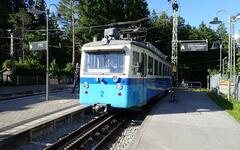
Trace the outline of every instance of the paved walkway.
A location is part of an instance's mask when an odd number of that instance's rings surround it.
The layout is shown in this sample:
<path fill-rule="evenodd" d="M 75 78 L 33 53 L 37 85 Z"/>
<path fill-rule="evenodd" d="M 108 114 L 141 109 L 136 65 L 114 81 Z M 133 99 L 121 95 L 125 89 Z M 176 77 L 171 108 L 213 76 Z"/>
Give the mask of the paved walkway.
<path fill-rule="evenodd" d="M 168 103 L 169 96 L 165 97 L 161 102 L 159 102 L 149 115 L 144 122 L 140 131 L 138 135 L 134 141 L 132 147 L 129 149 L 146 150 L 146 149 L 153 150 L 240 150 L 240 124 L 237 122 L 224 111 L 217 106 L 213 101 L 209 99 L 206 93 L 182 92 L 178 92 L 179 100 L 177 103 Z"/>
<path fill-rule="evenodd" d="M 50 96 L 50 100 L 48 101 L 45 100 L 45 95 L 29 96 L 30 97 L 21 98 L 5 101 L 0 101 L 0 133 L 4 131 L 23 124 L 29 122 L 30 122 L 39 118 L 44 117 L 57 112 L 79 105 L 79 95 L 77 94 L 71 94 L 70 91 L 66 91 L 62 92 L 56 93 L 51 93 Z"/>

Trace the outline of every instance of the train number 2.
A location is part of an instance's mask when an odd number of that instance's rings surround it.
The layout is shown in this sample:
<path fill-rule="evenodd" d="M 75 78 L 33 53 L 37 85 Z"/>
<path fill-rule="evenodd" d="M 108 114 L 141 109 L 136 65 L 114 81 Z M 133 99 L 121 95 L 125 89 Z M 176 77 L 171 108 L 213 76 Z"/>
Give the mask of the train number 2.
<path fill-rule="evenodd" d="M 104 97 L 104 91 L 100 91 L 100 97 Z"/>

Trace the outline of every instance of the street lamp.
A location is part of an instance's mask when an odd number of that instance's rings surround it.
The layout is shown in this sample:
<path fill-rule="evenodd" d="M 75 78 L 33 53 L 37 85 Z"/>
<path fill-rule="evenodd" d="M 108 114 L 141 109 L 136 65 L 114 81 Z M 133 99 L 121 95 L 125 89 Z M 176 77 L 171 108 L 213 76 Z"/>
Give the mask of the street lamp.
<path fill-rule="evenodd" d="M 231 32 L 232 31 L 231 24 L 231 16 L 229 15 L 229 36 L 228 51 L 228 59 L 229 57 L 228 62 L 228 100 L 230 100 L 231 85 L 230 81 L 231 77 L 230 73 L 232 69 L 231 68 L 231 64 L 230 66 L 231 62 L 231 35 L 232 37 Z M 212 21 L 208 22 L 211 24 L 220 24 L 223 22 L 219 20 L 218 21 L 218 17 L 214 17 Z M 215 14 L 221 13 L 219 12 L 224 12 L 228 14 L 229 14 L 226 10 L 220 10 Z"/>
<path fill-rule="evenodd" d="M 55 6 L 56 8 L 58 7 L 54 4 L 51 4 L 47 6 L 46 10 L 44 11 L 37 9 L 35 8 L 36 4 L 34 4 L 29 10 L 29 12 L 37 15 L 44 14 L 46 14 L 46 100 L 49 100 L 49 31 L 48 33 L 49 27 L 49 20 L 50 10 L 51 6 Z M 60 16 L 58 13 L 58 18 L 59 20 Z"/>
<path fill-rule="evenodd" d="M 222 61 L 223 61 L 223 66 L 222 64 L 223 68 L 222 70 L 223 72 L 223 76 L 225 73 L 225 59 L 227 59 L 227 57 L 224 57 Z"/>
<path fill-rule="evenodd" d="M 219 57 L 220 68 L 219 69 L 221 77 L 222 75 L 222 49 L 223 45 L 222 47 L 222 41 L 221 43 L 218 39 L 218 41 L 213 42 L 213 44 L 211 48 L 211 49 L 215 49 L 218 48 L 218 47 L 214 45 L 217 44 L 219 45 L 219 51 L 220 59 Z"/>
<path fill-rule="evenodd" d="M 236 69 L 235 64 L 236 66 L 235 57 L 235 42 L 234 45 L 234 49 L 233 46 L 233 40 L 232 36 L 234 32 L 234 26 L 236 21 L 240 20 L 240 14 L 238 14 L 234 16 L 230 15 L 226 10 L 220 10 L 215 14 L 221 13 L 219 12 L 224 12 L 228 14 L 229 16 L 229 34 L 228 53 L 228 84 L 228 100 L 230 100 L 231 86 L 232 72 L 233 70 L 234 84 L 234 92 L 235 90 L 235 83 Z M 223 22 L 217 19 L 219 18 L 215 17 L 214 16 L 213 21 L 210 21 L 210 24 L 220 24 Z M 233 69 L 232 71 L 232 67 L 233 65 Z"/>

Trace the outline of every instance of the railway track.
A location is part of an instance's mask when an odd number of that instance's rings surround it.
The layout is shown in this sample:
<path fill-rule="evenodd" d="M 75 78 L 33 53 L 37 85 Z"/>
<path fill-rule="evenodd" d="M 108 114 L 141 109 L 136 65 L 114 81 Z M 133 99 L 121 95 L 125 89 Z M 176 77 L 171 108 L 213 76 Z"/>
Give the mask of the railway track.
<path fill-rule="evenodd" d="M 122 125 L 126 123 L 127 119 L 125 116 L 120 113 L 119 114 L 113 113 L 106 113 L 93 120 L 81 127 L 75 131 L 66 136 L 49 146 L 49 147 L 45 148 L 45 150 L 61 150 L 90 149 L 94 150 L 95 149 L 99 149 L 107 143 L 109 139 Z"/>

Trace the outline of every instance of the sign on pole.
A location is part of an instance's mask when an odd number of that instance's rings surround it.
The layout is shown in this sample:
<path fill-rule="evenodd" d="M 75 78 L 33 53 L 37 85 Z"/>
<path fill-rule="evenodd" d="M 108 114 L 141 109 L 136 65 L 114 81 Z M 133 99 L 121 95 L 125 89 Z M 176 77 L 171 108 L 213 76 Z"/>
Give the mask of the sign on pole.
<path fill-rule="evenodd" d="M 190 40 L 188 41 L 179 41 L 180 45 L 180 52 L 188 52 L 203 51 L 208 51 L 208 44 L 207 40 Z"/>
<path fill-rule="evenodd" d="M 29 42 L 29 50 L 31 51 L 35 51 L 46 50 L 47 48 L 47 41 L 40 41 L 36 42 Z"/>

